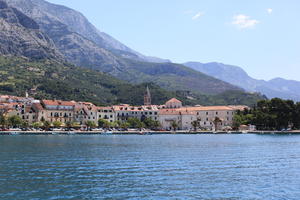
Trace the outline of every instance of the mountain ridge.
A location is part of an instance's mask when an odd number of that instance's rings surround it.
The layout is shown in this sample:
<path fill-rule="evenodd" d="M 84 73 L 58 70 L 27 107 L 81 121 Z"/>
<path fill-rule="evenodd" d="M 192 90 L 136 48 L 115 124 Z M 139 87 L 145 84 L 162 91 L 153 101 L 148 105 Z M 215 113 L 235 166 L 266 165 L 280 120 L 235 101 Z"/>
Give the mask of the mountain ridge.
<path fill-rule="evenodd" d="M 7 5 L 4 1 L 0 1 L 0 53 L 4 55 L 12 55 L 23 56 L 38 59 L 52 58 L 61 60 L 62 56 L 57 50 L 50 38 L 39 29 L 39 25 L 33 20 L 16 9 Z"/>
<path fill-rule="evenodd" d="M 119 51 L 119 53 L 122 57 L 134 59 L 141 61 L 152 62 L 171 62 L 166 59 L 162 59 L 149 56 L 145 56 L 135 51 L 128 47 L 109 35 L 105 33 L 100 31 L 92 24 L 87 20 L 83 14 L 78 11 L 62 5 L 55 4 L 42 0 L 6 0 L 11 6 L 16 7 L 29 16 L 38 21 L 40 20 L 35 16 L 38 12 L 32 12 L 38 9 L 41 13 L 38 14 L 46 13 L 50 17 L 68 26 L 69 30 L 75 33 L 77 33 L 89 40 L 94 42 L 105 49 L 112 51 Z M 31 5 L 29 6 L 23 6 L 25 5 Z"/>
<path fill-rule="evenodd" d="M 208 76 L 202 73 L 189 69 L 182 65 L 167 62 L 159 63 L 145 62 L 135 59 L 123 58 L 116 49 L 112 50 L 108 48 L 96 44 L 97 41 L 93 41 L 84 36 L 81 35 L 73 29 L 80 29 L 80 27 L 74 25 L 75 23 L 70 22 L 69 18 L 80 19 L 88 23 L 84 16 L 76 11 L 66 8 L 65 6 L 55 5 L 42 0 L 6 0 L 11 5 L 22 11 L 38 23 L 42 31 L 50 37 L 59 51 L 63 54 L 67 61 L 78 66 L 109 73 L 117 78 L 134 83 L 150 82 L 152 81 L 156 82 L 162 87 L 169 90 L 189 90 L 196 93 L 213 94 L 218 94 L 230 90 L 237 90 L 242 91 L 241 88 Z M 68 13 L 64 14 L 64 12 L 71 12 L 72 14 L 68 17 Z M 63 23 L 71 23 L 71 27 Z M 65 11 L 60 14 L 58 12 L 62 10 Z"/>
<path fill-rule="evenodd" d="M 230 65 L 214 62 L 204 64 L 199 62 L 188 62 L 183 64 L 193 69 L 214 77 L 232 84 L 240 87 L 250 92 L 259 92 L 265 94 L 269 98 L 274 98 L 276 97 L 286 99 L 291 99 L 296 101 L 300 101 L 300 82 L 293 80 L 287 80 L 279 77 L 272 79 L 268 81 L 263 80 L 255 79 L 248 75 L 247 72 L 240 67 L 236 66 Z"/>

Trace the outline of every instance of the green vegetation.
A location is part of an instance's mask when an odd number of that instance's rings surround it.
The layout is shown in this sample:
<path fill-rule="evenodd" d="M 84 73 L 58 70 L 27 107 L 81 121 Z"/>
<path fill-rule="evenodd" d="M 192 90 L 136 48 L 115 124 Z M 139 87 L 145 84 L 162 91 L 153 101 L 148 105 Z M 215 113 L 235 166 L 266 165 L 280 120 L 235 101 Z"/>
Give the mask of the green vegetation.
<path fill-rule="evenodd" d="M 256 125 L 258 130 L 277 130 L 290 129 L 288 128 L 295 129 L 300 129 L 300 103 L 296 103 L 291 100 L 284 100 L 277 98 L 269 100 L 263 100 L 258 102 L 256 106 L 249 110 L 247 108 L 243 111 L 238 112 L 234 117 L 234 128 L 238 128 L 241 125 L 246 125 L 251 124 Z"/>
<path fill-rule="evenodd" d="M 125 121 L 121 122 L 122 121 L 110 122 L 104 119 L 99 119 L 98 122 L 98 127 L 106 129 L 111 128 L 119 128 L 127 130 L 125 129 L 131 128 L 140 129 L 145 128 L 153 130 L 157 130 L 160 126 L 160 125 L 159 121 L 153 120 L 150 118 L 146 118 L 142 120 L 140 120 L 136 118 L 129 118 Z"/>
<path fill-rule="evenodd" d="M 230 91 L 216 95 L 205 95 L 182 90 L 170 91 L 163 89 L 156 85 L 156 80 L 152 80 L 155 84 L 150 82 L 134 85 L 128 83 L 114 78 L 104 73 L 78 67 L 65 63 L 64 64 L 49 60 L 32 61 L 32 60 L 21 58 L 0 56 L 0 93 L 13 95 L 24 96 L 26 91 L 32 91 L 32 96 L 38 99 L 44 98 L 49 99 L 74 100 L 79 101 L 88 101 L 100 105 L 107 105 L 123 103 L 127 103 L 133 105 L 143 105 L 143 95 L 148 84 L 152 94 L 152 103 L 157 104 L 162 104 L 170 98 L 175 97 L 181 100 L 186 105 L 193 105 L 197 104 L 206 105 L 216 105 L 237 104 L 254 105 L 259 99 L 265 99 L 261 95 L 255 94 L 251 94 L 240 91 Z M 35 91 L 30 89 L 36 89 Z"/>

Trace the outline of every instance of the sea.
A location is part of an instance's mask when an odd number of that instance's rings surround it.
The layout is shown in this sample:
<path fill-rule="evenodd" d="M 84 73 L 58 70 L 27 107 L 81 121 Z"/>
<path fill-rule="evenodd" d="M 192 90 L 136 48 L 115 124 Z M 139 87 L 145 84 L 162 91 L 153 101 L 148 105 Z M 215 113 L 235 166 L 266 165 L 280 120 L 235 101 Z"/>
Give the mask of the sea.
<path fill-rule="evenodd" d="M 300 135 L 273 134 L 267 135 L 245 134 L 237 135 L 225 134 L 185 135 L 175 134 L 173 135 L 53 135 L 28 136 L 22 135 L 0 136 L 0 199 L 8 200 L 71 199 L 77 200 L 86 199 L 156 199 L 182 199 L 229 200 L 242 199 L 271 200 L 300 199 Z"/>

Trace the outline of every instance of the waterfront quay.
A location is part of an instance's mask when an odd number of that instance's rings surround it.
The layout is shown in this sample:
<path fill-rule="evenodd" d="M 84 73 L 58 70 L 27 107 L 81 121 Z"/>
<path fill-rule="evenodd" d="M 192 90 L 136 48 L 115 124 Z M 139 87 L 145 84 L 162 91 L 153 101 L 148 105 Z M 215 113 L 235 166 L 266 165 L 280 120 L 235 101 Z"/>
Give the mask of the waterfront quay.
<path fill-rule="evenodd" d="M 0 131 L 0 136 L 3 135 L 160 135 L 165 134 L 169 135 L 176 134 L 190 135 L 197 134 L 278 134 L 291 135 L 300 134 L 300 130 L 298 131 L 285 131 L 287 132 L 279 131 Z"/>
<path fill-rule="evenodd" d="M 233 119 L 236 112 L 249 108 L 242 105 L 204 106 L 199 105 L 189 106 L 184 105 L 180 100 L 173 98 L 161 105 L 155 105 L 151 103 L 151 96 L 150 91 L 147 87 L 144 97 L 144 105 L 134 105 L 124 104 L 105 106 L 98 106 L 88 102 L 67 101 L 57 100 L 50 100 L 44 99 L 40 100 L 29 97 L 20 97 L 5 95 L 0 95 L 0 129 L 4 130 L 12 128 L 21 128 L 26 130 L 29 128 L 48 130 L 54 128 L 71 128 L 85 130 L 89 130 L 97 127 L 104 129 L 121 129 L 126 130 L 130 128 L 142 129 L 143 128 L 154 130 L 171 131 L 180 131 L 189 132 L 192 130 L 217 131 L 229 131 L 233 129 Z"/>

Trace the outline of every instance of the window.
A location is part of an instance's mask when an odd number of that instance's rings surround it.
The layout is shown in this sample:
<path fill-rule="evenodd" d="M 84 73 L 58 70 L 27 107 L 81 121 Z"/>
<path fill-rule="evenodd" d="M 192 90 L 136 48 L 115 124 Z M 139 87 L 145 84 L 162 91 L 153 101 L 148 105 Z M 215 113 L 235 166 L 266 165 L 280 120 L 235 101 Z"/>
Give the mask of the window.
<path fill-rule="evenodd" d="M 206 112 L 206 115 L 208 115 L 208 112 Z"/>
<path fill-rule="evenodd" d="M 218 112 L 216 112 L 216 115 L 218 115 Z"/>

